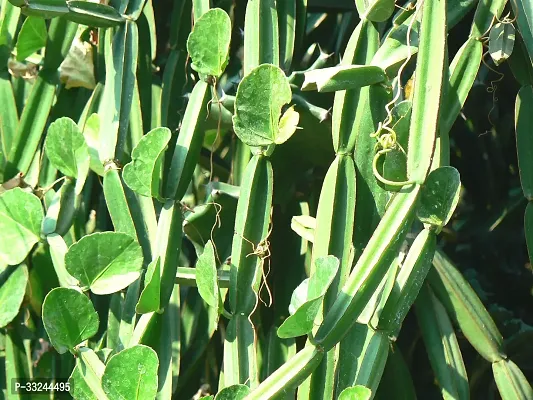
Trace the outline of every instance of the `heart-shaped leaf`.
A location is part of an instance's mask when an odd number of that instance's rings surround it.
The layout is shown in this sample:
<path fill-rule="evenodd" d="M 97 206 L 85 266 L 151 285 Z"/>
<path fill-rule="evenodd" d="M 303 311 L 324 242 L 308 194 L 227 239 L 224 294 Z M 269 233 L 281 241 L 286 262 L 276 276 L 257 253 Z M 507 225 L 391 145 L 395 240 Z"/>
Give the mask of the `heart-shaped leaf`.
<path fill-rule="evenodd" d="M 215 396 L 215 400 L 241 400 L 245 398 L 250 392 L 250 388 L 246 385 L 240 384 L 235 384 L 237 385 L 232 385 L 223 389 Z"/>
<path fill-rule="evenodd" d="M 31 249 L 40 239 L 41 226 L 44 215 L 41 203 L 35 195 L 24 191 L 20 188 L 14 188 L 3 193 L 0 197 L 0 231 L 2 235 L 0 242 L 0 260 L 10 265 L 15 265 L 21 263 L 26 257 Z"/>
<path fill-rule="evenodd" d="M 160 298 L 161 284 L 160 257 L 156 257 L 158 258 L 149 264 L 145 275 L 144 284 L 144 288 L 139 298 L 136 308 L 136 313 L 142 314 L 146 313 L 155 312 L 160 309 Z"/>
<path fill-rule="evenodd" d="M 507 60 L 511 55 L 513 51 L 515 39 L 515 29 L 512 23 L 497 23 L 491 28 L 489 36 L 489 53 L 494 62 L 497 66 Z"/>
<path fill-rule="evenodd" d="M 89 289 L 96 294 L 108 294 L 116 292 L 125 288 L 135 281 L 140 275 L 143 259 L 141 247 L 135 239 L 125 233 L 113 232 L 102 232 L 85 236 L 70 247 L 65 257 L 66 268 L 69 273 L 79 281 L 84 291 Z"/>
<path fill-rule="evenodd" d="M 132 152 L 132 161 L 125 166 L 123 172 L 123 178 L 126 184 L 135 192 L 143 196 L 150 197 L 161 198 L 161 167 L 165 150 L 172 134 L 168 128 L 156 128 L 143 136 Z"/>
<path fill-rule="evenodd" d="M 25 20 L 19 33 L 16 45 L 16 57 L 17 61 L 23 61 L 46 45 L 47 35 L 47 30 L 44 18 L 35 16 L 28 16 Z"/>
<path fill-rule="evenodd" d="M 137 345 L 122 351 L 111 357 L 107 363 L 102 379 L 102 387 L 110 400 L 137 400 L 154 399 L 157 393 L 158 383 L 158 369 L 159 361 L 156 352 L 147 346 L 141 345 Z"/>
<path fill-rule="evenodd" d="M 289 338 L 304 335 L 310 332 L 313 328 L 314 320 L 320 308 L 323 298 L 332 282 L 339 268 L 339 261 L 335 256 L 319 257 L 315 262 L 316 269 L 312 276 L 301 283 L 294 291 L 289 308 L 290 315 L 278 329 L 277 333 L 280 338 Z"/>
<path fill-rule="evenodd" d="M 219 302 L 219 291 L 218 287 L 216 263 L 214 246 L 210 240 L 209 240 L 206 245 L 203 252 L 199 257 L 196 264 L 196 280 L 199 293 L 206 303 L 210 306 L 218 310 Z"/>
<path fill-rule="evenodd" d="M 196 21 L 187 41 L 187 49 L 192 61 L 191 67 L 200 74 L 209 76 L 220 77 L 228 63 L 229 55 L 229 49 L 231 38 L 231 21 L 227 13 L 223 9 L 215 8 L 206 12 Z"/>
<path fill-rule="evenodd" d="M 246 144 L 250 146 L 267 146 L 278 142 L 280 135 L 280 119 L 282 107 L 291 101 L 292 92 L 286 76 L 280 68 L 269 64 L 263 64 L 251 71 L 239 84 L 235 101 L 235 114 L 233 118 L 234 130 L 238 137 Z M 281 135 L 284 140 L 289 139 L 285 135 Z"/>
<path fill-rule="evenodd" d="M 89 298 L 85 295 L 74 289 L 64 288 L 55 288 L 46 295 L 43 305 L 43 323 L 52 344 L 60 354 L 64 353 L 78 345 L 85 340 L 96 334 L 99 324 L 99 318 Z"/>
<path fill-rule="evenodd" d="M 83 135 L 76 123 L 66 116 L 58 119 L 51 124 L 48 130 L 45 143 L 45 148 L 46 154 L 53 166 L 66 176 L 77 179 L 76 192 L 80 193 L 82 187 L 87 175 L 90 163 L 89 158 L 89 151 Z"/>
<path fill-rule="evenodd" d="M 0 328 L 4 327 L 14 319 L 18 313 L 24 297 L 28 280 L 28 270 L 26 265 L 23 264 L 18 266 L 10 266 L 3 270 L 0 275 Z"/>
<path fill-rule="evenodd" d="M 428 176 L 421 192 L 417 214 L 418 218 L 424 223 L 435 226 L 439 229 L 446 225 L 452 215 L 459 200 L 460 188 L 461 185 L 459 172 L 453 167 L 445 166 L 447 167 L 441 167 L 431 172 Z"/>

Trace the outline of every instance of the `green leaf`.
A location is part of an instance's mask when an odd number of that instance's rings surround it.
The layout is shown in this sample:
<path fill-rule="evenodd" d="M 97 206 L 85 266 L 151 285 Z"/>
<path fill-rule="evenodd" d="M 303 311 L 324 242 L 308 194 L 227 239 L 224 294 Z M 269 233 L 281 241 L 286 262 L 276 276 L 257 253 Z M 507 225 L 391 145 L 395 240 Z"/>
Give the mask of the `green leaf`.
<path fill-rule="evenodd" d="M 0 275 L 0 328 L 4 327 L 14 319 L 18 313 L 24 297 L 28 280 L 28 270 L 26 265 L 23 264 L 19 266 L 11 266 L 4 269 Z"/>
<path fill-rule="evenodd" d="M 135 239 L 125 233 L 113 232 L 102 232 L 85 236 L 70 247 L 65 257 L 67 271 L 80 282 L 83 290 L 90 290 L 96 294 L 108 294 L 116 292 L 125 288 L 136 280 L 140 275 L 143 259 L 141 247 Z"/>
<path fill-rule="evenodd" d="M 68 1 L 67 4 L 69 11 L 68 18 L 72 21 L 93 27 L 104 28 L 116 26 L 125 21 L 125 18 L 114 8 L 108 5 L 89 1 Z"/>
<path fill-rule="evenodd" d="M 515 37 L 515 29 L 512 23 L 498 23 L 492 27 L 489 36 L 489 53 L 494 62 L 497 66 L 507 60 L 511 55 L 514 47 Z"/>
<path fill-rule="evenodd" d="M 110 400 L 121 400 L 125 399 L 132 400 L 137 400 L 154 399 L 156 395 L 158 386 L 158 377 L 157 373 L 159 362 L 156 352 L 149 347 L 142 345 L 137 345 L 124 350 L 111 357 L 107 363 L 102 379 L 102 387 Z"/>
<path fill-rule="evenodd" d="M 85 295 L 74 289 L 64 288 L 55 288 L 46 295 L 43 305 L 43 323 L 52 344 L 61 355 L 71 349 L 80 344 L 80 343 L 96 334 L 99 324 L 99 318 L 89 298 Z"/>
<path fill-rule="evenodd" d="M 31 249 L 40 239 L 41 224 L 44 216 L 41 203 L 36 196 L 19 188 L 14 188 L 3 193 L 0 197 L 0 232 L 2 232 L 2 240 L 0 240 L 0 261 L 10 265 L 15 265 L 21 263 L 26 257 Z"/>
<path fill-rule="evenodd" d="M 81 192 L 80 185 L 82 188 L 89 168 L 89 151 L 83 135 L 76 124 L 69 117 L 64 117 L 58 119 L 51 124 L 49 128 L 45 143 L 45 148 L 46 154 L 52 165 L 65 175 L 77 179 L 77 193 Z"/>
<path fill-rule="evenodd" d="M 347 388 L 342 391 L 337 400 L 370 400 L 372 397 L 372 391 L 368 388 L 364 386 L 359 385 Z"/>
<path fill-rule="evenodd" d="M 219 305 L 219 291 L 217 277 L 215 250 L 211 240 L 209 240 L 206 245 L 203 252 L 199 257 L 196 264 L 196 279 L 199 293 L 205 302 L 210 306 L 218 309 Z"/>
<path fill-rule="evenodd" d="M 24 61 L 29 56 L 41 49 L 46 45 L 47 35 L 47 30 L 44 18 L 33 16 L 28 16 L 24 22 L 20 31 L 15 48 L 17 61 Z"/>
<path fill-rule="evenodd" d="M 123 172 L 123 179 L 130 189 L 143 196 L 150 197 L 161 198 L 161 168 L 164 154 L 171 137 L 171 131 L 167 128 L 156 128 L 143 136 L 137 145 L 133 150 L 131 155 L 132 161 L 125 165 Z"/>
<path fill-rule="evenodd" d="M 362 87 L 381 82 L 385 79 L 385 71 L 381 68 L 377 66 L 357 65 L 341 65 L 339 66 L 312 70 L 305 72 L 305 79 L 301 89 L 303 91 L 317 90 L 320 92 L 330 92 L 342 90 L 356 89 Z"/>
<path fill-rule="evenodd" d="M 231 21 L 227 13 L 223 9 L 216 8 L 210 10 L 205 13 L 196 21 L 187 41 L 187 50 L 192 60 L 191 67 L 200 74 L 209 76 L 220 77 L 224 71 L 229 59 L 229 48 L 231 37 Z"/>
<path fill-rule="evenodd" d="M 283 106 L 291 101 L 291 88 L 285 75 L 281 69 L 273 65 L 264 64 L 252 70 L 240 83 L 237 92 L 235 103 L 235 114 L 233 118 L 234 130 L 238 137 L 246 144 L 250 146 L 268 146 L 276 142 L 279 135 L 281 110 Z"/>
<path fill-rule="evenodd" d="M 385 21 L 393 14 L 395 6 L 395 0 L 355 0 L 356 4 L 357 10 L 362 19 L 367 19 L 371 21 L 377 22 L 381 22 Z"/>
<path fill-rule="evenodd" d="M 148 265 L 144 281 L 144 288 L 141 294 L 135 309 L 136 313 L 142 314 L 152 312 L 157 312 L 160 308 L 160 291 L 161 287 L 160 264 L 161 262 L 160 257 L 158 257 Z"/>
<path fill-rule="evenodd" d="M 299 120 L 299 113 L 294 110 L 294 105 L 287 109 L 283 115 L 280 120 L 279 127 L 279 134 L 275 139 L 275 144 L 281 144 L 288 140 L 294 133 L 296 131 Z"/>
<path fill-rule="evenodd" d="M 417 210 L 417 217 L 424 223 L 430 224 L 442 228 L 449 221 L 458 203 L 461 185 L 459 173 L 454 167 L 440 167 L 429 174 L 421 191 L 419 206 Z"/>
<path fill-rule="evenodd" d="M 280 338 L 287 338 L 299 336 L 309 333 L 313 329 L 314 321 L 327 290 L 335 277 L 339 267 L 339 261 L 335 256 L 319 257 L 315 262 L 316 269 L 313 275 L 309 278 L 303 281 L 294 291 L 289 308 L 290 315 L 278 329 L 277 333 Z"/>
<path fill-rule="evenodd" d="M 223 389 L 216 395 L 215 400 L 241 400 L 245 398 L 250 392 L 250 388 L 248 386 L 241 384 L 236 384 Z"/>

